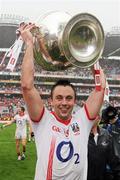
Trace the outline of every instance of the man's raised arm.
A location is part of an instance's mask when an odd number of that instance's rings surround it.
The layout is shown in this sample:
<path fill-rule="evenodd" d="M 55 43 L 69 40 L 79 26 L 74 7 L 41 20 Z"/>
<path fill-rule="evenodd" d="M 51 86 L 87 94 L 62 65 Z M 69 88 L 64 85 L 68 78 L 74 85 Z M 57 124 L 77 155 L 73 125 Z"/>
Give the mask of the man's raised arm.
<path fill-rule="evenodd" d="M 22 38 L 25 43 L 26 47 L 26 49 L 22 64 L 21 75 L 21 85 L 23 93 L 23 95 L 30 117 L 33 121 L 39 121 L 39 119 L 42 113 L 43 109 L 43 103 L 39 93 L 35 87 L 34 84 L 34 70 L 35 72 L 34 65 L 33 49 L 34 41 L 33 43 L 34 38 L 31 32 L 30 31 L 36 26 L 33 24 L 26 24 L 28 25 L 24 25 L 19 28 L 20 32 Z"/>
<path fill-rule="evenodd" d="M 100 111 L 101 108 L 103 104 L 104 96 L 105 89 L 106 85 L 106 78 L 104 73 L 102 69 L 100 69 L 100 80 L 101 88 L 102 89 L 98 90 L 95 88 L 91 93 L 88 98 L 86 102 L 86 105 L 88 112 L 90 118 L 93 119 L 97 116 Z"/>

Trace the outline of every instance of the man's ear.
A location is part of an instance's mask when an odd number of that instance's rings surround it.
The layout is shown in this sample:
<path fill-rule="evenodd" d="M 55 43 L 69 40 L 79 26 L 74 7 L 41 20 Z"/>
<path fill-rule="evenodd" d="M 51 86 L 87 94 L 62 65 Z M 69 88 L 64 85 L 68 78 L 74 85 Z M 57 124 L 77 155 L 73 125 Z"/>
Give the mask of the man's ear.
<path fill-rule="evenodd" d="M 53 105 L 52 101 L 53 103 L 51 96 L 48 100 L 49 105 L 53 106 L 51 105 Z"/>
<path fill-rule="evenodd" d="M 74 101 L 75 105 L 77 102 L 76 98 Z"/>

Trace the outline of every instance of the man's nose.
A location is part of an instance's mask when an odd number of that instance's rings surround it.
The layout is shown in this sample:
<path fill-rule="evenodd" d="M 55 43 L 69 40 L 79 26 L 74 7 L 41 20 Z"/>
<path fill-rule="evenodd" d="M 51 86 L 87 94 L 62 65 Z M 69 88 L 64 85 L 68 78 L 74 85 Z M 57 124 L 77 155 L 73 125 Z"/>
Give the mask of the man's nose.
<path fill-rule="evenodd" d="M 67 101 L 65 97 L 62 99 L 62 104 L 67 104 Z"/>

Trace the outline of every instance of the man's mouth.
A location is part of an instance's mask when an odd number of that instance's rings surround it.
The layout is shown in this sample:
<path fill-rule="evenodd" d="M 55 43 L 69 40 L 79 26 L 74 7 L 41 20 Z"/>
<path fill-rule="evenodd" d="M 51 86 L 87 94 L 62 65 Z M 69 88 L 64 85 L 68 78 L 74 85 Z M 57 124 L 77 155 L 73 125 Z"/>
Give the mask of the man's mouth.
<path fill-rule="evenodd" d="M 62 109 L 61 112 L 66 113 L 68 111 L 66 109 Z"/>
<path fill-rule="evenodd" d="M 68 109 L 66 108 L 62 108 L 60 109 L 62 113 L 67 113 L 68 111 Z"/>

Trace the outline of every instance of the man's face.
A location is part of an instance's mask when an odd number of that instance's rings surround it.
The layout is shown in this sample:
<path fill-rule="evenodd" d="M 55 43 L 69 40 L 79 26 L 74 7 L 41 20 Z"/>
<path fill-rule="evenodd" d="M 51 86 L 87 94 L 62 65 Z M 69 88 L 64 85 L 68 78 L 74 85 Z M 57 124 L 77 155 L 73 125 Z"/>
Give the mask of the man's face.
<path fill-rule="evenodd" d="M 55 88 L 53 92 L 52 103 L 52 105 L 56 114 L 59 118 L 63 120 L 67 120 L 71 117 L 71 113 L 73 109 L 73 107 L 75 103 L 75 95 L 73 89 L 69 86 L 59 86 L 55 87 Z"/>
<path fill-rule="evenodd" d="M 18 113 L 21 117 L 24 113 L 21 109 L 22 108 L 18 108 Z"/>
<path fill-rule="evenodd" d="M 109 121 L 110 124 L 114 124 L 117 120 L 116 116 L 115 118 L 114 118 L 110 120 Z"/>

